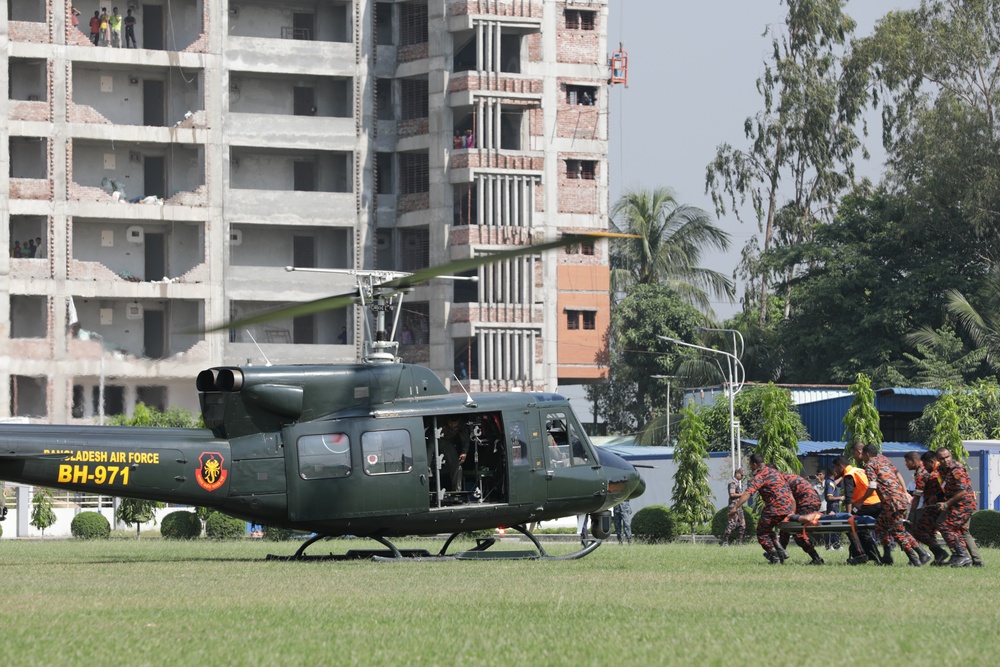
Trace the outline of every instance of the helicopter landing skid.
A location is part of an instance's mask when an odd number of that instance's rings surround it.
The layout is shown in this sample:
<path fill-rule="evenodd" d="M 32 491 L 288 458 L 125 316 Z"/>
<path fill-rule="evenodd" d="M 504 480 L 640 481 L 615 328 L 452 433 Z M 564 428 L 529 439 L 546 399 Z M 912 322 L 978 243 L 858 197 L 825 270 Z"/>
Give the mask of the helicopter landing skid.
<path fill-rule="evenodd" d="M 593 552 L 602 544 L 602 540 L 591 538 L 584 540 L 583 548 L 573 553 L 555 556 L 548 554 L 537 538 L 523 524 L 509 527 L 526 536 L 535 546 L 535 550 L 510 550 L 491 552 L 487 550 L 498 541 L 493 537 L 477 539 L 477 545 L 472 549 L 447 556 L 447 551 L 453 540 L 463 533 L 455 533 L 450 536 L 436 557 L 463 560 L 572 560 L 581 558 Z"/>
<path fill-rule="evenodd" d="M 317 541 L 330 538 L 330 536 L 317 534 L 312 537 L 302 544 L 293 556 L 282 556 L 269 554 L 265 560 L 289 561 L 346 560 L 387 560 L 392 561 L 405 559 L 426 558 L 432 558 L 431 554 L 423 549 L 411 549 L 401 550 L 384 538 L 379 536 L 369 536 L 369 539 L 374 540 L 387 547 L 387 550 L 367 549 L 350 550 L 343 554 L 305 555 L 305 550 Z"/>
<path fill-rule="evenodd" d="M 602 544 L 602 540 L 590 538 L 583 541 L 583 548 L 573 553 L 553 556 L 547 553 L 537 538 L 523 525 L 509 527 L 523 534 L 534 544 L 535 549 L 519 550 L 487 551 L 498 542 L 495 537 L 477 538 L 475 547 L 465 551 L 448 554 L 448 549 L 452 543 L 463 532 L 451 534 L 437 555 L 433 555 L 423 549 L 399 549 L 382 536 L 367 536 L 388 548 L 385 550 L 351 550 L 343 554 L 305 555 L 306 549 L 319 540 L 329 539 L 329 535 L 315 535 L 302 544 L 293 556 L 268 555 L 266 560 L 292 561 L 341 560 L 359 560 L 368 559 L 380 562 L 460 560 L 575 560 L 590 554 Z"/>

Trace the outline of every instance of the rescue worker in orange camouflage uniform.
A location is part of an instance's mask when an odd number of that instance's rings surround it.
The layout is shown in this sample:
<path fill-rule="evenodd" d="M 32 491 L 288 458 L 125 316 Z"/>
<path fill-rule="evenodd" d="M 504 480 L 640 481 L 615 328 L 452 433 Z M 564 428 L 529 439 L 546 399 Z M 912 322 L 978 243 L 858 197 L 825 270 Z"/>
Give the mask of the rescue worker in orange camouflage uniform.
<path fill-rule="evenodd" d="M 763 457 L 755 453 L 748 458 L 752 474 L 751 480 L 746 491 L 740 495 L 729 511 L 730 516 L 742 511 L 741 507 L 753 494 L 759 492 L 764 504 L 764 509 L 757 523 L 756 533 L 759 544 L 764 548 L 764 556 L 771 564 L 782 564 L 784 559 L 776 548 L 774 529 L 794 510 L 794 500 L 790 490 L 781 473 L 773 467 L 765 465 Z"/>
<path fill-rule="evenodd" d="M 875 532 L 878 539 L 884 543 L 888 537 L 896 540 L 907 555 L 911 566 L 920 567 L 931 560 L 931 555 L 919 548 L 918 542 L 904 529 L 904 520 L 910 501 L 904 487 L 900 484 L 898 471 L 888 458 L 879 453 L 878 445 L 868 444 L 863 448 L 862 455 L 869 484 L 868 493 L 877 493 L 882 503 L 882 509 L 875 525 Z M 892 560 L 888 558 L 882 561 L 889 566 Z"/>
<path fill-rule="evenodd" d="M 972 560 L 969 556 L 963 536 L 967 529 L 970 518 L 976 507 L 976 499 L 971 480 L 964 466 L 953 460 L 939 462 L 938 469 L 945 498 L 936 505 L 945 518 L 939 527 L 939 531 L 953 553 L 949 564 L 953 567 L 967 567 L 972 565 Z"/>
<path fill-rule="evenodd" d="M 913 473 L 915 484 L 911 517 L 919 500 L 923 498 L 923 507 L 919 516 L 915 521 L 911 518 L 912 534 L 915 539 L 929 547 L 934 556 L 933 566 L 942 566 L 949 559 L 949 553 L 938 545 L 937 535 L 940 512 L 938 504 L 945 499 L 937 470 L 938 460 L 932 451 L 917 455 L 917 465 L 911 469 L 912 461 L 908 453 L 906 463 Z"/>
<path fill-rule="evenodd" d="M 799 517 L 820 512 L 821 499 L 816 491 L 806 479 L 798 475 L 781 473 L 789 487 L 796 505 L 795 512 Z M 825 562 L 817 553 L 814 546 L 808 536 L 804 532 L 794 534 L 795 543 L 812 558 L 810 565 L 821 565 Z M 783 551 L 788 545 L 790 536 L 789 532 L 781 532 L 779 538 L 779 554 L 784 552 L 783 558 L 787 558 L 787 552 Z"/>

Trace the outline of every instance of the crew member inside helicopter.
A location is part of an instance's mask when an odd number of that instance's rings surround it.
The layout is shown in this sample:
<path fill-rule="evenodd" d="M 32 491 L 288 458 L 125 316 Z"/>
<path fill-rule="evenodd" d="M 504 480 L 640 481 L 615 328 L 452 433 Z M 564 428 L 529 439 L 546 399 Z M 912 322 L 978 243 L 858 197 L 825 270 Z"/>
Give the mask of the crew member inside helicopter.
<path fill-rule="evenodd" d="M 470 435 L 467 427 L 461 424 L 460 418 L 454 414 L 445 418 L 438 442 L 439 452 L 444 456 L 447 473 L 446 479 L 450 480 L 449 489 L 455 492 L 463 491 L 463 472 L 462 465 L 466 460 L 470 445 Z"/>

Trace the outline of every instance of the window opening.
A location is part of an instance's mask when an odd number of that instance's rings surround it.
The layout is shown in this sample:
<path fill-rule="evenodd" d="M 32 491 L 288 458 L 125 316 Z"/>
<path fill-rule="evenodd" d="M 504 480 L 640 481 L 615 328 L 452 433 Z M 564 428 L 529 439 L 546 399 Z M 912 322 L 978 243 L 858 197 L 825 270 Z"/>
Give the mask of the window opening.
<path fill-rule="evenodd" d="M 405 152 L 399 153 L 400 171 L 400 194 L 424 193 L 429 191 L 429 157 L 427 152 Z"/>
<path fill-rule="evenodd" d="M 567 9 L 565 12 L 565 28 L 573 30 L 586 30 L 590 31 L 595 30 L 596 22 L 596 12 L 587 10 L 571 10 Z"/>
<path fill-rule="evenodd" d="M 366 431 L 362 436 L 362 445 L 363 467 L 366 474 L 371 476 L 387 474 L 398 474 L 411 472 L 413 468 L 413 455 L 411 439 L 408 431 L 404 430 Z"/>
<path fill-rule="evenodd" d="M 400 16 L 400 42 L 401 46 L 421 44 L 428 42 L 428 18 L 426 1 L 399 4 Z"/>
<path fill-rule="evenodd" d="M 428 117 L 429 113 L 428 88 L 428 80 L 424 79 L 402 79 L 401 84 L 401 114 L 403 120 L 415 119 Z"/>
<path fill-rule="evenodd" d="M 297 442 L 299 465 L 299 475 L 303 480 L 338 478 L 350 476 L 352 472 L 350 453 L 350 440 L 348 435 L 343 433 L 312 435 L 300 437 Z"/>

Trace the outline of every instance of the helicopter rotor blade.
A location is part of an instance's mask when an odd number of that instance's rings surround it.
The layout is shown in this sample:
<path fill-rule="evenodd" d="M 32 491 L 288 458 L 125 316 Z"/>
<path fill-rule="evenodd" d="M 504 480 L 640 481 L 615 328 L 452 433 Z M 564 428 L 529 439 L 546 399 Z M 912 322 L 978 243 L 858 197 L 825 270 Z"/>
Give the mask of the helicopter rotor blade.
<path fill-rule="evenodd" d="M 439 266 L 422 269 L 373 286 L 379 296 L 387 297 L 438 277 L 472 270 L 484 265 L 528 255 L 541 253 L 577 244 L 589 239 L 610 238 L 635 238 L 635 235 L 610 232 L 588 232 L 584 233 L 567 233 L 556 240 L 523 246 L 450 262 Z M 230 321 L 205 330 L 208 333 L 264 323 L 277 319 L 298 317 L 340 308 L 361 302 L 357 292 L 325 297 L 311 301 L 271 309 L 251 316 Z"/>
<path fill-rule="evenodd" d="M 217 326 L 205 330 L 206 333 L 238 328 L 269 322 L 278 319 L 299 317 L 336 309 L 355 304 L 361 301 L 356 293 L 329 296 L 314 300 L 271 309 L 254 315 L 226 322 Z"/>

